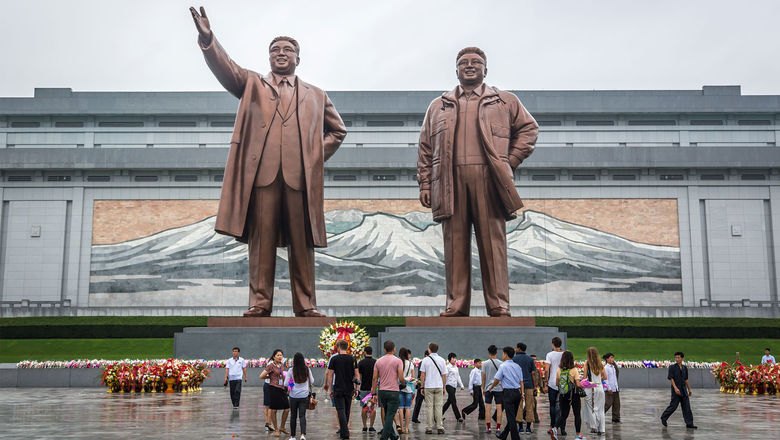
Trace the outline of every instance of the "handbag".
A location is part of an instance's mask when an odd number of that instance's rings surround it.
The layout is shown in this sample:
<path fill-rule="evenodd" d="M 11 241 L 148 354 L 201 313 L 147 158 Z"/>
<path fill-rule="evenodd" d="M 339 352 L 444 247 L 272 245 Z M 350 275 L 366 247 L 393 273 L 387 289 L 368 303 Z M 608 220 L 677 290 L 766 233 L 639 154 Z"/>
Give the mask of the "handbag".
<path fill-rule="evenodd" d="M 315 398 L 316 394 L 312 393 L 309 397 L 307 408 L 307 410 L 315 410 L 318 403 L 318 400 Z"/>
<path fill-rule="evenodd" d="M 313 386 L 311 380 L 312 379 L 307 379 L 309 383 L 309 390 L 310 392 L 308 397 L 307 410 L 312 410 L 316 409 L 318 402 L 316 398 L 316 393 L 313 392 Z M 309 374 L 311 374 L 310 372 L 309 370 Z"/>

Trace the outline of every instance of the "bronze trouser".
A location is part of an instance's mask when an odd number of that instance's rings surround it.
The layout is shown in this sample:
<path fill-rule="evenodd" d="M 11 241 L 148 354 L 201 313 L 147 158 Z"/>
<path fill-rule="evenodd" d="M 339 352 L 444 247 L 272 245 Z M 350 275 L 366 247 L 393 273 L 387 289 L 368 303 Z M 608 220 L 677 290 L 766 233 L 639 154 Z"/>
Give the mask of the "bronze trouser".
<path fill-rule="evenodd" d="M 444 248 L 447 295 L 447 311 L 469 314 L 471 295 L 471 232 L 473 224 L 479 254 L 485 303 L 488 312 L 499 309 L 508 311 L 509 304 L 506 240 L 506 221 L 487 165 L 460 165 L 455 167 L 453 183 L 454 201 L 452 217 L 442 222 Z"/>
<path fill-rule="evenodd" d="M 293 309 L 296 314 L 316 307 L 314 283 L 314 249 L 307 239 L 310 235 L 307 217 L 307 207 L 304 192 L 294 190 L 285 184 L 281 172 L 269 186 L 254 188 L 247 215 L 248 226 L 250 297 L 250 307 L 254 306 L 271 311 L 273 303 L 277 240 L 281 232 L 288 242 L 288 263 Z"/>

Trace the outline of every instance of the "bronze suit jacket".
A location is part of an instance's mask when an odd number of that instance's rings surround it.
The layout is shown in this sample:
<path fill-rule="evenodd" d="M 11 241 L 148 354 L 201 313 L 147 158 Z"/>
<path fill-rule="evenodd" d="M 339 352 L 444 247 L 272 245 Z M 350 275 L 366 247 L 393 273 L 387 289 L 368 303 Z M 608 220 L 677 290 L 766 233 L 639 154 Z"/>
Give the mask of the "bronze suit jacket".
<path fill-rule="evenodd" d="M 538 136 L 538 124 L 513 93 L 502 91 L 487 85 L 480 100 L 478 108 L 480 136 L 491 173 L 506 218 L 510 219 L 516 216 L 515 212 L 523 206 L 514 184 L 514 169 L 532 153 Z M 453 176 L 453 146 L 458 115 L 456 89 L 433 100 L 429 106 L 421 130 L 418 151 L 418 182 L 421 190 L 430 190 L 433 220 L 439 222 L 452 216 L 454 207 Z"/>
<path fill-rule="evenodd" d="M 256 175 L 271 122 L 279 102 L 274 87 L 264 80 L 261 74 L 242 68 L 232 60 L 213 36 L 211 43 L 205 47 L 201 47 L 208 66 L 226 90 L 240 99 L 224 175 L 215 228 L 216 232 L 235 237 L 238 241 L 246 242 L 246 226 L 247 212 Z M 346 135 L 344 123 L 324 91 L 299 79 L 297 107 L 308 212 L 312 243 L 316 247 L 327 246 L 323 206 L 324 162 L 335 153 Z M 280 236 L 277 246 L 285 246 Z"/>

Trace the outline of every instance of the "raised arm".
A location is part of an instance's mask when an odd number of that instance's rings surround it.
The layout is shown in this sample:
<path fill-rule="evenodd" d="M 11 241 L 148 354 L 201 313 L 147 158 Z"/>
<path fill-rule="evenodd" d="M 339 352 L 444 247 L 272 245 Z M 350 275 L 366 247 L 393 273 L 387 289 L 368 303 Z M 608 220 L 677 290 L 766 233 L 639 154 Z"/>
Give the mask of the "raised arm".
<path fill-rule="evenodd" d="M 200 15 L 194 7 L 189 8 L 199 34 L 199 45 L 204 55 L 207 64 L 215 76 L 225 89 L 239 99 L 242 97 L 248 75 L 248 71 L 237 64 L 230 58 L 222 47 L 216 40 L 210 28 L 210 24 L 204 8 L 200 6 Z"/>
<path fill-rule="evenodd" d="M 515 99 L 509 102 L 512 114 L 510 142 L 508 154 L 510 166 L 513 170 L 529 156 L 531 155 L 538 137 L 538 125 L 536 121 L 517 98 L 512 94 Z"/>

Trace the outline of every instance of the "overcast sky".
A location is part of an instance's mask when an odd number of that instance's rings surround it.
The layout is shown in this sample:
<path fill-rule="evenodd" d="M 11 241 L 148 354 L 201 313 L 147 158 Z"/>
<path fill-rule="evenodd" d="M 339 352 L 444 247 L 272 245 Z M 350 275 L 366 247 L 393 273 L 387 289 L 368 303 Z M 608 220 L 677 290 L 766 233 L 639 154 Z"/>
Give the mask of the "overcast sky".
<path fill-rule="evenodd" d="M 444 90 L 455 86 L 455 56 L 460 48 L 476 44 L 488 54 L 488 83 L 504 89 L 535 90 L 610 89 L 700 89 L 702 85 L 740 84 L 744 94 L 780 94 L 780 0 L 642 1 L 468 1 L 295 1 L 216 1 L 144 0 L 124 1 L 0 0 L 0 39 L 3 43 L 0 96 L 31 96 L 35 87 L 69 87 L 76 91 L 199 91 L 222 90 L 206 66 L 196 43 L 196 31 L 187 6 L 205 6 L 216 36 L 234 60 L 244 67 L 261 72 L 268 72 L 267 46 L 274 35 L 293 35 L 301 44 L 301 63 L 296 72 L 304 79 L 327 90 Z"/>

